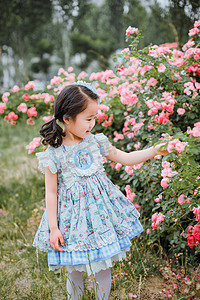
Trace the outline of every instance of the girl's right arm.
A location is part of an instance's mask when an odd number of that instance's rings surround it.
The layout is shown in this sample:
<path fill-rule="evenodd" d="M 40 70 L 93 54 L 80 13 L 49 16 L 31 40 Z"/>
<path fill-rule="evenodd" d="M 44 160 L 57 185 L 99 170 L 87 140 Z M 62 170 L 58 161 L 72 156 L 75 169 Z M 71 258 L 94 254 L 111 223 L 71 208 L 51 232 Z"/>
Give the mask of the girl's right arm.
<path fill-rule="evenodd" d="M 49 170 L 49 167 L 45 167 L 45 193 L 46 205 L 48 220 L 50 231 L 50 245 L 54 250 L 59 251 L 63 251 L 59 246 L 59 240 L 61 244 L 63 247 L 64 245 L 64 241 L 61 233 L 58 227 L 57 220 L 57 174 L 58 173 L 54 174 Z"/>

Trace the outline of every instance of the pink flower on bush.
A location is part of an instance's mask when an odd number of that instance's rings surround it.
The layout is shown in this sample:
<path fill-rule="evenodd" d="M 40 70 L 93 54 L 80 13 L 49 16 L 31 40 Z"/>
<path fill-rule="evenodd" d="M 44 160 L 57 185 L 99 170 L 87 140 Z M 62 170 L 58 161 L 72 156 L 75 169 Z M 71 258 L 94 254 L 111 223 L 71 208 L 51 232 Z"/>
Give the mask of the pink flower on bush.
<path fill-rule="evenodd" d="M 99 106 L 99 110 L 104 111 L 108 111 L 109 109 L 109 107 L 103 104 L 100 104 Z"/>
<path fill-rule="evenodd" d="M 200 221 L 200 205 L 197 206 L 197 207 L 193 209 L 193 212 L 196 216 L 196 220 L 199 221 Z"/>
<path fill-rule="evenodd" d="M 156 86 L 157 82 L 158 81 L 154 78 L 152 77 L 148 80 L 147 85 L 147 87 L 154 86 Z"/>
<path fill-rule="evenodd" d="M 161 181 L 161 185 L 164 189 L 165 188 L 167 187 L 170 180 L 168 179 L 170 178 L 163 178 Z"/>
<path fill-rule="evenodd" d="M 159 196 L 155 198 L 154 201 L 154 202 L 159 203 L 160 201 L 161 199 L 162 201 L 162 195 L 160 194 L 161 195 L 157 195 Z"/>
<path fill-rule="evenodd" d="M 88 76 L 88 74 L 84 71 L 82 71 L 77 77 L 78 81 L 79 80 L 83 79 Z"/>
<path fill-rule="evenodd" d="M 17 120 L 18 118 L 18 114 L 17 116 L 14 112 L 10 112 L 8 115 L 8 120 Z"/>
<path fill-rule="evenodd" d="M 8 102 L 8 98 L 10 95 L 10 93 L 6 92 L 2 95 L 2 100 L 5 104 L 6 103 Z"/>
<path fill-rule="evenodd" d="M 163 66 L 162 62 L 158 67 L 158 72 L 160 73 L 165 72 L 166 68 L 164 64 Z"/>
<path fill-rule="evenodd" d="M 152 222 L 153 220 L 152 227 L 154 229 L 156 229 L 159 223 L 160 224 L 164 219 L 165 215 L 164 215 L 161 213 L 158 214 L 156 213 L 152 215 Z"/>
<path fill-rule="evenodd" d="M 29 99 L 29 95 L 28 94 L 25 94 L 21 97 L 26 101 L 30 100 Z"/>
<path fill-rule="evenodd" d="M 20 90 L 19 86 L 15 85 L 13 87 L 13 92 L 18 92 Z"/>
<path fill-rule="evenodd" d="M 34 82 L 35 81 L 29 81 L 25 86 L 25 90 L 28 90 L 32 88 L 33 90 L 36 86 Z"/>
<path fill-rule="evenodd" d="M 130 189 L 130 185 L 126 185 L 125 189 L 126 193 L 126 197 L 127 197 L 129 201 L 133 202 L 134 199 L 136 195 L 133 191 L 132 193 L 132 190 Z"/>
<path fill-rule="evenodd" d="M 190 30 L 189 31 L 188 35 L 191 36 L 193 36 L 199 32 L 199 30 L 196 26 L 195 28 L 193 28 Z"/>
<path fill-rule="evenodd" d="M 19 112 L 20 111 L 24 113 L 27 111 L 27 107 L 25 103 L 21 103 L 17 108 Z"/>
<path fill-rule="evenodd" d="M 175 140 L 170 141 L 167 148 L 168 152 L 170 152 L 175 148 L 179 154 L 180 153 L 183 152 L 185 149 L 185 145 L 186 147 L 187 143 L 179 141 L 178 139 L 173 139 Z"/>
<path fill-rule="evenodd" d="M 50 84 L 53 85 L 54 85 L 58 83 L 61 83 L 63 80 L 61 77 L 55 76 L 51 79 Z"/>
<path fill-rule="evenodd" d="M 123 89 L 121 92 L 121 100 L 122 104 L 127 105 L 132 105 L 138 102 L 138 100 L 137 95 L 132 92 L 131 90 L 127 89 Z"/>
<path fill-rule="evenodd" d="M 117 142 L 119 140 L 123 140 L 124 139 L 124 135 L 122 134 L 118 134 L 115 130 L 114 133 L 113 133 L 115 137 L 113 140 L 115 141 L 113 142 Z"/>
<path fill-rule="evenodd" d="M 35 125 L 35 123 L 32 118 L 28 118 L 30 119 L 26 119 L 28 120 L 26 121 L 28 125 Z"/>
<path fill-rule="evenodd" d="M 178 203 L 181 205 L 186 202 L 186 198 L 188 198 L 183 194 L 181 194 L 178 198 Z"/>
<path fill-rule="evenodd" d="M 122 166 L 122 164 L 118 163 L 117 163 L 115 167 L 117 171 L 118 170 L 119 171 Z"/>
<path fill-rule="evenodd" d="M 27 112 L 29 117 L 37 116 L 37 112 L 35 107 L 34 106 L 32 107 L 29 109 L 28 108 L 28 112 Z"/>
<path fill-rule="evenodd" d="M 37 138 L 34 138 L 32 142 L 28 143 L 30 144 L 26 146 L 26 149 L 30 150 L 28 152 L 28 154 L 34 153 L 35 152 L 35 148 L 39 146 L 40 144 L 40 142 L 41 138 L 39 137 L 35 137 Z"/>
<path fill-rule="evenodd" d="M 0 103 L 0 113 L 4 113 L 4 111 L 6 108 L 6 103 Z"/>
<path fill-rule="evenodd" d="M 44 122 L 48 122 L 48 121 L 52 120 L 53 116 L 44 116 L 43 118 Z"/>
<path fill-rule="evenodd" d="M 138 28 L 133 27 L 129 26 L 126 30 L 126 36 L 130 36 L 128 35 L 133 34 L 137 32 L 138 30 Z"/>
<path fill-rule="evenodd" d="M 194 136 L 195 137 L 199 137 L 200 135 L 200 122 L 198 122 L 194 124 L 194 127 L 191 131 L 191 129 L 187 131 L 187 133 Z"/>
<path fill-rule="evenodd" d="M 183 115 L 185 113 L 185 109 L 181 108 L 179 108 L 178 107 L 177 112 L 179 115 Z"/>
<path fill-rule="evenodd" d="M 197 224 L 199 225 L 195 225 L 193 228 L 193 231 L 192 231 L 194 238 L 198 241 L 200 241 L 200 224 Z"/>
<path fill-rule="evenodd" d="M 196 245 L 196 241 L 195 237 L 190 234 L 188 234 L 187 237 L 188 244 L 191 249 Z"/>

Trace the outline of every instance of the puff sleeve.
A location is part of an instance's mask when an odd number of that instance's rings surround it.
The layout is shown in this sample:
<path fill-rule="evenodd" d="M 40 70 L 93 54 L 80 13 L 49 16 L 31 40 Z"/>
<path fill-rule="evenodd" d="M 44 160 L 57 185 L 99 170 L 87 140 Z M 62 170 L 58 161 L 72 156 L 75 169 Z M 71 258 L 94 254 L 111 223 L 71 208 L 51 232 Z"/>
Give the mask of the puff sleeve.
<path fill-rule="evenodd" d="M 44 152 L 35 153 L 39 161 L 39 165 L 38 167 L 40 171 L 44 174 L 45 172 L 45 167 L 49 167 L 50 171 L 54 174 L 57 173 L 58 169 L 58 162 L 55 156 L 54 151 L 50 145 Z"/>
<path fill-rule="evenodd" d="M 107 156 L 109 155 L 109 151 L 108 149 L 110 145 L 110 143 L 107 137 L 102 133 L 98 134 L 97 135 L 96 133 L 95 138 L 99 145 L 101 155 L 103 156 Z"/>

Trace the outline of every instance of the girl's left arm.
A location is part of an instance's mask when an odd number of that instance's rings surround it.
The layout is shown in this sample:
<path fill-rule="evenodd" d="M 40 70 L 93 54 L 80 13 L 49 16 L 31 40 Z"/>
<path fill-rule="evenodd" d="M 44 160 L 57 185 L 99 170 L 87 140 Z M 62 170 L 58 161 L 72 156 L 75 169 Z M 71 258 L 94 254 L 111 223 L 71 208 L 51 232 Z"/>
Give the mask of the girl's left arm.
<path fill-rule="evenodd" d="M 118 149 L 113 146 L 110 146 L 109 149 L 109 155 L 105 157 L 109 158 L 108 159 L 120 164 L 128 166 L 141 163 L 142 162 L 144 162 L 149 159 L 155 156 L 156 155 L 164 155 L 168 153 L 168 151 L 166 150 L 162 150 L 158 152 L 158 150 L 161 146 L 161 144 L 143 150 L 135 151 L 128 153 L 125 152 Z"/>

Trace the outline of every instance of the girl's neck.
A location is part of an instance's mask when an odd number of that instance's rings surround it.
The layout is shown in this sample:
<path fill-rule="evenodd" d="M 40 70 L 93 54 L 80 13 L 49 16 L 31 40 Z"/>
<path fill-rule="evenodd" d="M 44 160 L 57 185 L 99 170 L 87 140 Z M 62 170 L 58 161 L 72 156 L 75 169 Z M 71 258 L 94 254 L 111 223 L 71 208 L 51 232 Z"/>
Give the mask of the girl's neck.
<path fill-rule="evenodd" d="M 65 138 L 64 136 L 62 144 L 65 145 L 73 145 L 78 143 L 82 141 L 83 139 L 68 132 L 65 132 Z"/>

